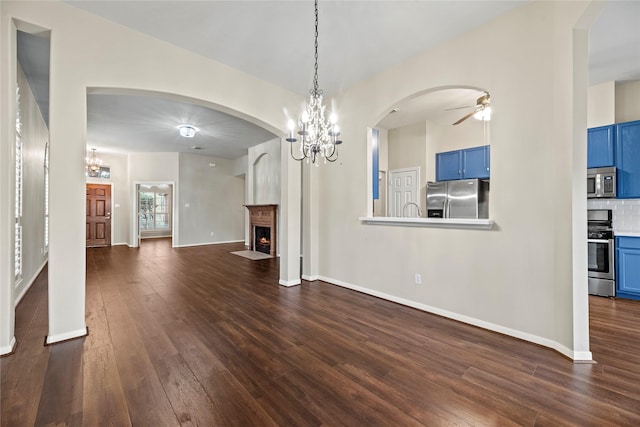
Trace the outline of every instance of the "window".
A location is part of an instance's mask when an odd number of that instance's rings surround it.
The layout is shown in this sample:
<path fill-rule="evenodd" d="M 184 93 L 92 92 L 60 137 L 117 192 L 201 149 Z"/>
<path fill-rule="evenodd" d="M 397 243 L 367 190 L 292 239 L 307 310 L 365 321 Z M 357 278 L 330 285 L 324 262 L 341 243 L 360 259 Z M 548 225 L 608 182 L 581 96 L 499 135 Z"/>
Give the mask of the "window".
<path fill-rule="evenodd" d="M 45 142 L 44 161 L 44 252 L 47 253 L 49 244 L 49 143 L 48 141 Z"/>
<path fill-rule="evenodd" d="M 140 231 L 165 230 L 170 230 L 170 195 L 168 191 L 160 189 L 155 189 L 143 190 L 141 189 L 139 193 L 139 209 Z"/>
<path fill-rule="evenodd" d="M 22 219 L 23 197 L 23 153 L 22 130 L 22 125 L 20 113 L 20 90 L 18 85 L 16 92 L 16 130 L 15 153 L 15 220 L 14 253 L 15 281 L 16 285 L 22 280 L 22 262 L 23 258 L 22 243 Z"/>

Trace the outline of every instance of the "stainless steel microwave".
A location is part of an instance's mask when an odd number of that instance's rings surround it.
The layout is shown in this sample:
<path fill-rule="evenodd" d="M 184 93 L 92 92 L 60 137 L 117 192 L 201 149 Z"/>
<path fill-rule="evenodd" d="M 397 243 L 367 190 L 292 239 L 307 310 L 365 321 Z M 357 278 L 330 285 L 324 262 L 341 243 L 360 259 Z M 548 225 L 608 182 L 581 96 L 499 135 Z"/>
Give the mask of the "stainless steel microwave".
<path fill-rule="evenodd" d="M 587 198 L 616 198 L 616 167 L 606 167 L 604 168 L 591 168 L 587 170 Z"/>

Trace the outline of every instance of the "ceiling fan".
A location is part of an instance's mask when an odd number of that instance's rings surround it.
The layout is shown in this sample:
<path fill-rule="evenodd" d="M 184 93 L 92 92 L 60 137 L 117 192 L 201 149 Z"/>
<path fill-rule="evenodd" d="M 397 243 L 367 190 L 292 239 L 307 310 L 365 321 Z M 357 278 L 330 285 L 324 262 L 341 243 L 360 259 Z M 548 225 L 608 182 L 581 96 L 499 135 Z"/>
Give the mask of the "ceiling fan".
<path fill-rule="evenodd" d="M 480 120 L 489 121 L 491 112 L 490 103 L 490 95 L 487 91 L 485 94 L 477 99 L 476 104 L 473 111 L 463 117 L 454 123 L 452 125 L 457 125 L 463 122 L 469 118 L 475 116 Z M 471 106 L 467 107 L 457 107 L 460 108 L 471 108 Z"/>

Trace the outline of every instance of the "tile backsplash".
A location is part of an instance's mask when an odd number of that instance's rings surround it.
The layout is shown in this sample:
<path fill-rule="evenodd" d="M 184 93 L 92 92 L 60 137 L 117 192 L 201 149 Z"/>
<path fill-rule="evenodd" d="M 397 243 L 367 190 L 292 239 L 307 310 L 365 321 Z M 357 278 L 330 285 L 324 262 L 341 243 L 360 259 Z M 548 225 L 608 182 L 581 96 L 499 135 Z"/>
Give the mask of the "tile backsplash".
<path fill-rule="evenodd" d="M 614 232 L 619 232 L 623 231 L 628 232 L 640 232 L 640 199 L 588 199 L 587 204 L 588 209 L 612 209 L 613 224 Z"/>

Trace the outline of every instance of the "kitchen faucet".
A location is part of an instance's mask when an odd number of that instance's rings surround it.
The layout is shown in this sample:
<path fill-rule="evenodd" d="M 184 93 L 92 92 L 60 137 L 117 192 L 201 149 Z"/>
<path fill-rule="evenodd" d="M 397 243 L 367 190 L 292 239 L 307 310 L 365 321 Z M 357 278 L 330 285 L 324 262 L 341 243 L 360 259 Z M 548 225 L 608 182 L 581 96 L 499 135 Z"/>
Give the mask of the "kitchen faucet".
<path fill-rule="evenodd" d="M 414 202 L 408 202 L 403 206 L 402 215 L 403 217 L 407 216 L 405 215 L 406 207 L 409 205 L 413 205 L 417 208 L 418 216 L 419 217 L 423 216 L 422 215 L 422 212 L 418 204 Z"/>

